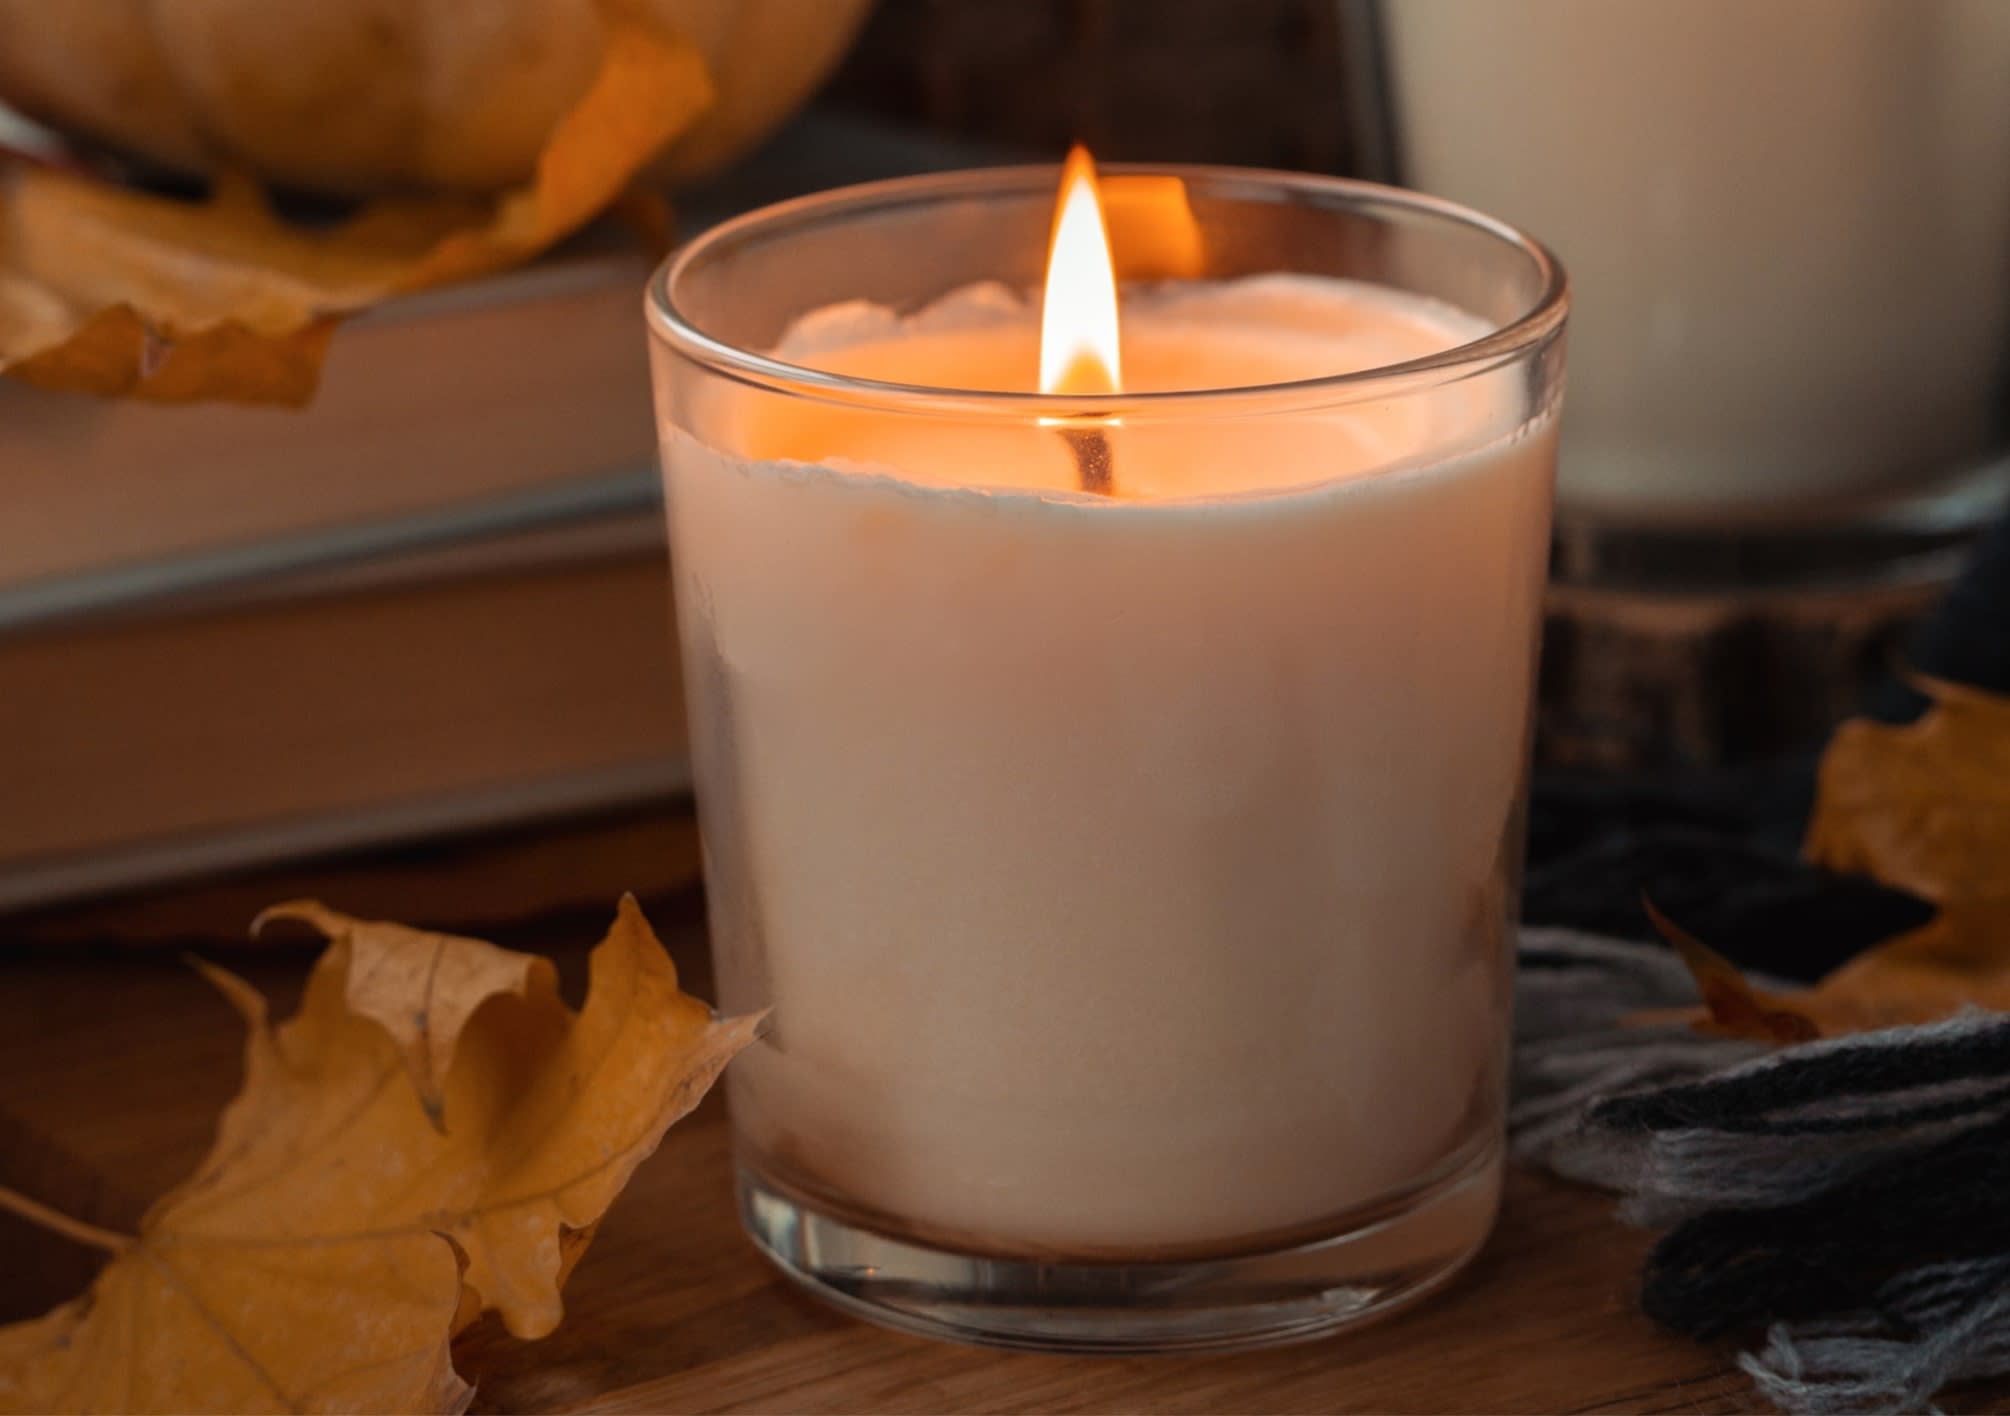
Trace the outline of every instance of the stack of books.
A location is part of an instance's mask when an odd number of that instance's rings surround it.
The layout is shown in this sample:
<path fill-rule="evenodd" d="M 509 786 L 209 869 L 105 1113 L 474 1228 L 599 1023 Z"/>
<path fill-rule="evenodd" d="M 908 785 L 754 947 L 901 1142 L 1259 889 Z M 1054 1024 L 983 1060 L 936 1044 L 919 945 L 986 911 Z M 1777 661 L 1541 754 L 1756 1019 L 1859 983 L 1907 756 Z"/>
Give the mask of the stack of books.
<path fill-rule="evenodd" d="M 629 240 L 601 232 L 518 272 L 398 301 L 338 329 L 315 401 L 300 412 L 221 405 L 166 407 L 40 392 L 0 379 L 0 911 L 286 858 L 646 801 L 688 790 L 689 768 L 661 509 L 642 296 L 651 264 Z M 765 203 L 849 182 L 1022 158 L 813 107 L 744 163 L 674 203 L 684 233 Z"/>
<path fill-rule="evenodd" d="M 0 380 L 0 910 L 150 883 L 182 874 L 646 798 L 683 789 L 688 772 L 657 476 L 642 294 L 649 264 L 632 246 L 607 236 L 515 273 L 395 303 L 343 326 L 332 344 L 320 394 L 306 410 L 152 405 L 46 392 Z"/>

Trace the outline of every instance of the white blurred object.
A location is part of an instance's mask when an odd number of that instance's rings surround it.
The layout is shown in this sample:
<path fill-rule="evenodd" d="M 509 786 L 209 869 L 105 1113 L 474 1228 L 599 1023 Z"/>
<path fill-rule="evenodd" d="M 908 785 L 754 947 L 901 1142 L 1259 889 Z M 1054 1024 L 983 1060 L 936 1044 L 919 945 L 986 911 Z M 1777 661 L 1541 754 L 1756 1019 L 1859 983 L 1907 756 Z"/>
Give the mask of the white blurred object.
<path fill-rule="evenodd" d="M 1532 231 L 1559 251 L 1575 285 L 1559 503 L 1562 514 L 1628 523 L 1824 516 L 1851 500 L 1918 490 L 2001 448 L 2010 415 L 2010 0 L 1386 0 L 1382 10 L 1396 131 L 1408 184 L 1491 211 Z"/>

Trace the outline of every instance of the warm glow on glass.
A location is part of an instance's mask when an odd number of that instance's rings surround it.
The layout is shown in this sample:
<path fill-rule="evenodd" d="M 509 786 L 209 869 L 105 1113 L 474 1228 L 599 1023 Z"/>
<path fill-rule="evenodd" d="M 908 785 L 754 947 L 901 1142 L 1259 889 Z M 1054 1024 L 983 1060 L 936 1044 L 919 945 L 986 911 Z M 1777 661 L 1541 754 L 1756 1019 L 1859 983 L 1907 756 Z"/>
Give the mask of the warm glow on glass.
<path fill-rule="evenodd" d="M 1093 162 L 1086 150 L 1078 145 L 1070 152 L 1063 169 L 1045 285 L 1040 344 L 1040 389 L 1042 393 L 1094 394 L 1121 390 L 1117 292 L 1110 247 Z"/>

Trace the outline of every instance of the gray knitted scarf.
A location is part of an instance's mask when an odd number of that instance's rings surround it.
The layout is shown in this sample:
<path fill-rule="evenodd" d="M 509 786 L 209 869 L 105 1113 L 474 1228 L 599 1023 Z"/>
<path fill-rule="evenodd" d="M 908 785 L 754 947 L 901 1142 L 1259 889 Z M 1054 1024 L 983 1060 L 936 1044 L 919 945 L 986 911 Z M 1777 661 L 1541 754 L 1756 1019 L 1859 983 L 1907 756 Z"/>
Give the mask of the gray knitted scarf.
<path fill-rule="evenodd" d="M 1642 1278 L 1642 1306 L 1662 1324 L 1700 1338 L 1764 1332 L 1764 1342 L 1738 1359 L 1770 1401 L 1795 1414 L 1926 1411 L 1945 1385 L 2010 1372 L 2010 1017 L 1986 1014 L 1779 1049 L 1701 1035 L 1683 1025 L 1627 1026 L 1629 1014 L 1695 1003 L 1695 984 L 1668 950 L 1559 930 L 1529 929 L 1521 934 L 1511 1132 L 1515 1154 L 1562 1176 L 1621 1191 L 1629 1220 L 1665 1229 Z"/>

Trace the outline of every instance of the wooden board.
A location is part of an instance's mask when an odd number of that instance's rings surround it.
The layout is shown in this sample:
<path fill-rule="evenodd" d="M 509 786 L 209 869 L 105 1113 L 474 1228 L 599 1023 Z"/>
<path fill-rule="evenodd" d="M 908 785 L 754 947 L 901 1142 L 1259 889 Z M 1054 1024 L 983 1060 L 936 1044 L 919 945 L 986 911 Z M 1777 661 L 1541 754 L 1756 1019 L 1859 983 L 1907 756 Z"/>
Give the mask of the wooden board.
<path fill-rule="evenodd" d="M 1512 1176 L 1504 1221 L 1481 1261 L 1447 1294 L 1412 1313 L 1337 1340 L 1234 1357 L 1120 1360 L 1003 1355 L 891 1334 L 842 1317 L 798 1293 L 758 1258 L 734 1224 L 727 1127 L 717 1097 L 674 1131 L 617 1204 L 567 1291 L 568 1320 L 551 1339 L 528 1345 L 482 1325 L 462 1339 L 458 1365 L 478 1386 L 477 1411 L 1247 1411 L 1738 1412 L 1767 1410 L 1722 1351 L 1662 1334 L 1635 1310 L 1630 1291 L 1649 1237 L 1618 1224 L 1609 1197 L 1524 1173 Z M 245 973 L 289 1007 L 310 955 L 294 944 L 245 945 L 242 915 L 251 904 L 305 893 L 389 913 L 408 903 L 426 923 L 480 921 L 513 944 L 546 943 L 572 982 L 611 901 L 580 902 L 572 880 L 600 885 L 625 862 L 694 989 L 708 988 L 701 903 L 692 889 L 689 823 L 663 817 L 454 848 L 420 866 L 386 859 L 204 887 L 154 899 L 0 923 L 0 1180 L 100 1224 L 130 1226 L 150 1196 L 182 1176 L 206 1146 L 217 1110 L 236 1086 L 240 1037 L 234 1015 L 169 949 L 126 945 L 167 935 Z M 28 1316 L 81 1289 L 93 1257 L 0 1214 L 0 1321 Z M 577 873 L 538 869 L 539 859 L 582 862 Z M 491 899 L 509 898 L 516 920 L 497 920 Z"/>

